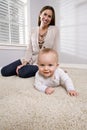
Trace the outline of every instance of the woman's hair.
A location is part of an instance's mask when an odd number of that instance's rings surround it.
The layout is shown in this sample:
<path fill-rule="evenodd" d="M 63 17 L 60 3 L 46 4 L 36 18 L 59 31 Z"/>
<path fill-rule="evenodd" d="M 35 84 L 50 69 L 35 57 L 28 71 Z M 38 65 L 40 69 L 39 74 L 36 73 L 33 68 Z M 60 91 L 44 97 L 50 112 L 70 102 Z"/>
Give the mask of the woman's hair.
<path fill-rule="evenodd" d="M 52 19 L 49 25 L 55 25 L 55 12 L 53 7 L 51 6 L 45 6 L 41 9 L 38 19 L 38 25 L 39 27 L 41 22 L 40 19 L 40 15 L 43 11 L 47 10 L 51 10 L 52 12 Z"/>

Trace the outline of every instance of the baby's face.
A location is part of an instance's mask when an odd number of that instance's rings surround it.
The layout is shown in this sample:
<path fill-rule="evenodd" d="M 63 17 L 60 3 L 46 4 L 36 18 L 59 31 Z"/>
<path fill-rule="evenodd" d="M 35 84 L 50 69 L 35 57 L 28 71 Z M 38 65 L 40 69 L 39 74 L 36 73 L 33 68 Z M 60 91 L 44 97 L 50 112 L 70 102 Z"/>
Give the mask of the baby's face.
<path fill-rule="evenodd" d="M 38 65 L 39 69 L 39 73 L 46 78 L 53 76 L 54 72 L 56 69 L 58 65 L 57 62 L 57 58 L 55 57 L 56 56 L 50 53 L 47 54 L 41 54 L 39 57 Z"/>

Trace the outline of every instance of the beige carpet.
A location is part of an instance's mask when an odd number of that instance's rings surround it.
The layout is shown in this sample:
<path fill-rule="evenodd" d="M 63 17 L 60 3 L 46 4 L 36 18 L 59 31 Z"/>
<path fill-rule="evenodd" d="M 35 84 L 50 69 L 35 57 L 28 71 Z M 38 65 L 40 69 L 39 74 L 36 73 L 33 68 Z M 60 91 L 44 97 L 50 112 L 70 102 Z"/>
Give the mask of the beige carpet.
<path fill-rule="evenodd" d="M 34 78 L 30 78 L 24 79 L 14 76 L 5 78 L 5 77 L 0 76 L 0 130 L 87 130 L 87 71 L 86 69 L 80 70 L 82 69 L 68 69 L 67 67 L 68 72 L 72 79 L 74 83 L 76 89 L 79 93 L 79 97 L 70 97 L 62 87 L 60 87 L 56 88 L 54 93 L 51 95 L 47 95 L 43 93 L 39 92 L 33 88 L 33 86 Z"/>

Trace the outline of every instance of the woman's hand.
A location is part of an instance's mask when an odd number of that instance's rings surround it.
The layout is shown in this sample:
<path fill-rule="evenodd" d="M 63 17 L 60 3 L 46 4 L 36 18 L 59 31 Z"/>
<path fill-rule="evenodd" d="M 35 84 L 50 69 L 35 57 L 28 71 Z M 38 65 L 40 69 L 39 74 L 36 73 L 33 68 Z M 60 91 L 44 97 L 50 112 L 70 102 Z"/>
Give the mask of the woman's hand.
<path fill-rule="evenodd" d="M 17 65 L 16 71 L 17 75 L 19 75 L 18 70 L 22 68 L 23 66 L 27 65 L 28 62 L 24 60 L 22 64 L 18 66 Z"/>
<path fill-rule="evenodd" d="M 18 66 L 17 65 L 16 72 L 18 76 L 19 74 L 18 72 L 19 70 L 20 69 L 24 66 L 26 65 L 23 64 Z"/>

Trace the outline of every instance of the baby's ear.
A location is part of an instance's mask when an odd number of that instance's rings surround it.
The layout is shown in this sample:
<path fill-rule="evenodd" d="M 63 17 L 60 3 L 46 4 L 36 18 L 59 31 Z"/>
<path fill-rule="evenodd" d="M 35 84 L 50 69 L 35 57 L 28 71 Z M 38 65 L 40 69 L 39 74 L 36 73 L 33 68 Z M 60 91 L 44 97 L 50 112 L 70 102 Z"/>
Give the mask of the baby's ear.
<path fill-rule="evenodd" d="M 60 64 L 57 64 L 57 68 L 59 65 Z"/>

